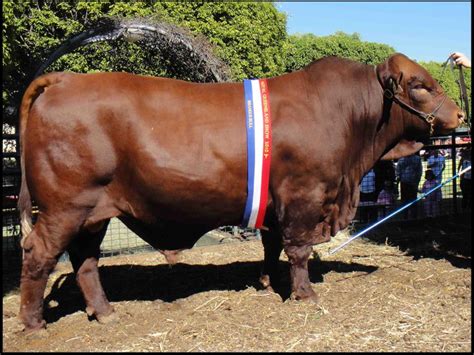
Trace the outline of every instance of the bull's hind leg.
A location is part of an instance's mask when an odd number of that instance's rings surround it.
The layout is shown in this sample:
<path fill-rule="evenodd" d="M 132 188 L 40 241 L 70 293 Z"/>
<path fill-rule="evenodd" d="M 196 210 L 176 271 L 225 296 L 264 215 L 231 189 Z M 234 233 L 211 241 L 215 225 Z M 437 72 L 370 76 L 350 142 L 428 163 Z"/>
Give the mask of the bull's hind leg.
<path fill-rule="evenodd" d="M 63 253 L 73 236 L 77 233 L 78 226 L 75 222 L 81 219 L 82 213 L 60 213 L 54 214 L 54 218 L 49 218 L 44 214 L 40 216 L 32 231 L 23 241 L 23 258 L 20 288 L 21 294 L 20 312 L 19 316 L 25 326 L 25 330 L 28 331 L 44 328 L 46 324 L 43 318 L 43 297 L 49 274 L 54 268 L 60 255 Z"/>
<path fill-rule="evenodd" d="M 49 273 L 53 270 L 57 262 L 56 251 L 52 250 L 46 246 L 45 240 L 39 236 L 35 228 L 29 235 L 23 245 L 24 253 L 20 287 L 21 295 L 20 318 L 25 326 L 26 331 L 39 329 L 45 327 L 46 323 L 43 319 L 43 297 Z"/>
<path fill-rule="evenodd" d="M 261 230 L 263 247 L 264 247 L 264 263 L 262 272 L 260 278 L 260 282 L 264 288 L 270 291 L 274 291 L 274 289 L 279 287 L 280 281 L 280 275 L 278 265 L 280 255 L 283 248 L 282 243 L 281 235 L 272 230 L 267 231 L 265 230 Z"/>
<path fill-rule="evenodd" d="M 97 232 L 82 231 L 73 241 L 67 250 L 76 275 L 76 280 L 82 292 L 86 302 L 86 311 L 89 316 L 95 316 L 100 323 L 105 323 L 113 319 L 112 315 L 114 310 L 107 299 L 101 283 L 97 266 L 100 252 L 100 245 L 106 233 L 108 222 L 101 227 L 101 229 Z"/>

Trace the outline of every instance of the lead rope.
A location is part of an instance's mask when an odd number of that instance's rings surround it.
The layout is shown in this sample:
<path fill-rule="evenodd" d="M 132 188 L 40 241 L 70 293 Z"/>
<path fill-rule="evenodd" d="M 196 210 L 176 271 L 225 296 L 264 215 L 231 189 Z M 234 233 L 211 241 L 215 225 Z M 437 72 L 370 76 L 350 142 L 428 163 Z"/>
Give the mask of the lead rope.
<path fill-rule="evenodd" d="M 463 69 L 461 65 L 459 65 L 459 80 L 456 80 L 456 81 L 460 87 L 461 105 L 465 107 L 461 107 L 466 114 L 466 124 L 468 125 L 469 131 L 469 135 L 470 137 L 471 123 L 470 110 L 468 98 L 467 91 L 465 84 L 463 72 Z"/>
<path fill-rule="evenodd" d="M 458 65 L 459 73 L 459 79 L 454 79 L 457 84 L 459 88 L 460 93 L 460 97 L 461 109 L 466 113 L 466 117 L 465 122 L 469 129 L 469 138 L 470 136 L 471 125 L 470 114 L 470 110 L 468 98 L 467 91 L 464 78 L 462 65 Z M 443 79 L 445 71 L 449 63 L 450 71 L 455 78 L 454 69 L 455 63 L 452 57 L 448 57 L 448 58 L 442 65 L 443 69 L 439 81 Z"/>

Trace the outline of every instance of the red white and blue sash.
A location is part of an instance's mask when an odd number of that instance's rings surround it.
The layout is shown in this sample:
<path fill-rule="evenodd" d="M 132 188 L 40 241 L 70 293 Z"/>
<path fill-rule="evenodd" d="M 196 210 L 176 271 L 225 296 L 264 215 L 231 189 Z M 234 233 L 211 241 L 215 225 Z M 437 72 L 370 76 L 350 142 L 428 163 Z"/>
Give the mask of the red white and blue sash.
<path fill-rule="evenodd" d="M 243 227 L 254 228 L 260 228 L 263 223 L 267 202 L 268 195 L 269 179 L 271 156 L 271 118 L 268 85 L 266 79 L 257 79 L 253 80 L 244 80 L 246 120 L 247 135 L 248 179 L 248 192 L 242 225 Z"/>

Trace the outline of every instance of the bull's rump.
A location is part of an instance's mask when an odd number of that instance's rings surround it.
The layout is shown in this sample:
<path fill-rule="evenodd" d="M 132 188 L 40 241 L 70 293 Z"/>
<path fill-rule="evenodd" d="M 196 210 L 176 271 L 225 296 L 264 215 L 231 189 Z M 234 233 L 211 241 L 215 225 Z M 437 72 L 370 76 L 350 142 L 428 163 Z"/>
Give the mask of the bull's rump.
<path fill-rule="evenodd" d="M 241 84 L 199 84 L 161 78 L 145 77 L 121 73 L 73 74 L 63 74 L 59 82 L 47 88 L 33 104 L 27 124 L 25 146 L 26 173 L 33 196 L 38 201 L 48 202 L 52 189 L 57 197 L 73 199 L 88 190 L 96 190 L 122 206 L 128 206 L 126 211 L 141 219 L 164 218 L 209 223 L 224 216 L 229 220 L 238 221 L 242 215 L 246 196 L 246 142 L 243 88 Z M 93 204 L 92 196 L 86 203 Z"/>

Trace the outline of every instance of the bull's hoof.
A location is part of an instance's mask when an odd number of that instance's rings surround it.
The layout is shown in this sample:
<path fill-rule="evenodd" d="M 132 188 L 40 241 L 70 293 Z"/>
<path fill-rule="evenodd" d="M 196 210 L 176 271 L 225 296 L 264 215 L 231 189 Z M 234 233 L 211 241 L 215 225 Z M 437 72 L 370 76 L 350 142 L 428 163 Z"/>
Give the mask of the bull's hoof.
<path fill-rule="evenodd" d="M 313 291 L 311 289 L 311 292 L 305 291 L 307 292 L 300 292 L 296 291 L 292 292 L 290 296 L 290 300 L 297 301 L 312 302 L 310 303 L 318 304 L 319 302 L 319 298 L 317 294 Z"/>
<path fill-rule="evenodd" d="M 36 322 L 32 324 L 26 324 L 23 333 L 26 335 L 32 336 L 31 335 L 35 334 L 39 336 L 43 336 L 47 333 L 46 330 L 46 321 L 44 320 L 39 321 L 41 322 Z"/>
<path fill-rule="evenodd" d="M 268 286 L 263 288 L 257 291 L 260 292 L 263 294 L 277 294 L 277 293 L 273 288 L 272 286 L 268 285 Z"/>
<path fill-rule="evenodd" d="M 270 293 L 276 293 L 276 292 L 270 284 L 269 286 L 265 287 L 264 291 Z"/>
<path fill-rule="evenodd" d="M 110 313 L 105 315 L 103 314 L 95 315 L 95 316 L 97 320 L 100 324 L 107 324 L 116 323 L 114 322 L 118 321 L 118 316 L 116 312 L 114 311 L 113 311 Z"/>
<path fill-rule="evenodd" d="M 271 289 L 273 292 L 273 288 L 272 288 L 270 283 L 270 279 L 269 275 L 261 275 L 259 279 L 260 284 L 262 285 L 264 289 Z"/>
<path fill-rule="evenodd" d="M 98 313 L 93 307 L 88 306 L 87 308 L 86 306 L 86 312 L 89 317 L 95 317 L 100 324 L 107 324 L 112 323 L 118 320 L 118 317 L 113 308 L 114 307 L 110 307 L 110 310 L 107 312 Z"/>
<path fill-rule="evenodd" d="M 264 290 L 272 293 L 276 293 L 276 292 L 270 281 L 270 276 L 268 275 L 262 275 L 261 277 L 260 275 L 259 281 L 260 283 L 264 289 Z M 279 284 L 280 283 L 277 283 L 273 282 L 273 286 L 275 286 L 278 290 Z M 274 281 L 277 278 L 273 278 Z"/>

